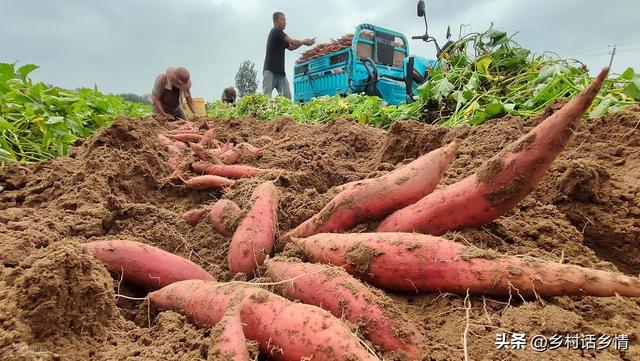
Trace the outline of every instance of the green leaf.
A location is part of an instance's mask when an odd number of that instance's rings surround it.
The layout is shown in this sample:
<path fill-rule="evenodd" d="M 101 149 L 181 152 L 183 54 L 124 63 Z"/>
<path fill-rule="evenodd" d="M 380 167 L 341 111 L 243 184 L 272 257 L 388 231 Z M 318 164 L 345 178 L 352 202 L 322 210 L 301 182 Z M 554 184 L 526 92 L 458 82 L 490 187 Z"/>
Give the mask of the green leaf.
<path fill-rule="evenodd" d="M 64 117 L 58 116 L 52 116 L 48 118 L 48 120 L 43 124 L 52 125 L 64 122 Z"/>
<path fill-rule="evenodd" d="M 505 105 L 504 103 L 504 108 L 507 113 L 512 114 L 515 110 L 516 104 L 514 103 L 506 103 Z"/>
<path fill-rule="evenodd" d="M 628 96 L 632 98 L 637 100 L 640 99 L 640 87 L 634 82 L 627 84 L 623 89 L 623 93 Z"/>
<path fill-rule="evenodd" d="M 478 76 L 474 73 L 469 79 L 469 80 L 465 86 L 464 89 L 469 90 L 475 90 L 479 88 L 480 82 Z"/>
<path fill-rule="evenodd" d="M 473 125 L 479 125 L 485 122 L 489 118 L 485 112 L 479 111 L 477 113 L 476 111 L 474 115 L 469 121 L 469 123 Z"/>
<path fill-rule="evenodd" d="M 489 67 L 493 61 L 493 59 L 489 56 L 484 56 L 476 61 L 475 63 L 477 71 L 482 74 L 486 76 L 489 76 Z"/>
<path fill-rule="evenodd" d="M 445 97 L 448 96 L 455 87 L 454 86 L 447 78 L 443 78 L 435 83 L 433 87 L 433 92 L 436 99 L 440 100 Z"/>
<path fill-rule="evenodd" d="M 499 45 L 504 44 L 508 40 L 506 32 L 495 29 L 490 29 L 487 33 L 490 38 L 490 45 Z"/>
<path fill-rule="evenodd" d="M 0 116 L 0 131 L 10 130 L 13 131 L 17 131 L 17 128 L 16 128 L 9 122 L 3 117 Z"/>
<path fill-rule="evenodd" d="M 452 93 L 452 97 L 456 102 L 458 105 L 462 105 L 466 103 L 467 101 L 467 100 L 464 95 L 463 92 L 458 90 Z"/>
<path fill-rule="evenodd" d="M 553 64 L 548 66 L 542 69 L 535 80 L 535 83 L 541 83 L 545 81 L 550 78 L 560 75 L 569 71 L 569 69 L 563 65 L 558 63 Z"/>
<path fill-rule="evenodd" d="M 622 73 L 621 78 L 627 80 L 632 80 L 635 74 L 635 72 L 633 68 L 629 67 Z"/>
<path fill-rule="evenodd" d="M 33 71 L 38 68 L 38 66 L 33 64 L 26 64 L 17 69 L 17 73 L 18 77 L 24 81 L 28 80 L 27 79 L 27 76 Z"/>
<path fill-rule="evenodd" d="M 504 106 L 500 103 L 491 103 L 486 105 L 485 110 L 486 114 L 490 117 L 496 117 L 501 115 L 505 113 L 505 111 Z"/>
<path fill-rule="evenodd" d="M 612 96 L 611 95 L 607 95 L 589 114 L 588 118 L 591 119 L 601 117 L 605 115 L 610 106 L 613 102 L 614 100 Z"/>
<path fill-rule="evenodd" d="M 14 65 L 9 63 L 0 63 L 0 83 L 2 83 L 6 81 L 15 77 Z"/>

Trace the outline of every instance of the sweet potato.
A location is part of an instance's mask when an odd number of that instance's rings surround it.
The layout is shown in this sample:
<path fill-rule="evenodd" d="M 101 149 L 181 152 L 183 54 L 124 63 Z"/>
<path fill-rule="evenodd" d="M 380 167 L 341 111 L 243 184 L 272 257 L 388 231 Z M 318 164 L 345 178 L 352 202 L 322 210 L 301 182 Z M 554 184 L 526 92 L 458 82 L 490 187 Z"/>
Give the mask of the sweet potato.
<path fill-rule="evenodd" d="M 204 147 L 207 148 L 211 148 L 216 139 L 214 138 L 216 137 L 215 130 L 211 128 L 209 128 L 203 135 L 203 137 L 200 142 L 199 144 Z"/>
<path fill-rule="evenodd" d="M 242 328 L 242 323 L 240 315 L 240 303 L 244 295 L 243 290 L 240 290 L 229 303 L 225 312 L 221 319 L 212 330 L 211 335 L 211 343 L 208 354 L 208 360 L 233 361 L 247 361 L 251 360 Z"/>
<path fill-rule="evenodd" d="M 171 139 L 177 140 L 185 143 L 194 142 L 192 143 L 197 143 L 202 140 L 202 135 L 193 133 L 179 133 L 175 134 L 168 134 L 167 137 Z"/>
<path fill-rule="evenodd" d="M 330 189 L 332 192 L 337 193 L 344 191 L 344 190 L 352 188 L 356 186 L 361 186 L 373 180 L 375 180 L 375 178 L 370 178 L 366 179 L 363 179 L 350 182 L 342 184 L 335 186 Z"/>
<path fill-rule="evenodd" d="M 158 136 L 158 140 L 161 145 L 165 147 L 173 146 L 174 145 L 174 141 L 163 135 L 159 134 Z"/>
<path fill-rule="evenodd" d="M 282 283 L 279 287 L 284 297 L 320 307 L 330 312 L 337 317 L 344 318 L 361 327 L 368 338 L 386 352 L 396 351 L 411 360 L 421 360 L 425 353 L 426 341 L 422 335 L 411 321 L 402 318 L 402 314 L 393 306 L 393 301 L 374 292 L 355 278 L 339 268 L 332 268 L 322 265 L 273 259 L 266 261 L 267 275 L 276 282 L 290 280 L 290 282 Z"/>
<path fill-rule="evenodd" d="M 234 148 L 229 149 L 220 155 L 220 159 L 224 164 L 231 165 L 235 164 L 242 156 L 244 154 L 242 149 L 238 147 L 234 147 Z"/>
<path fill-rule="evenodd" d="M 198 209 L 194 209 L 187 212 L 183 214 L 183 218 L 187 224 L 193 227 L 197 225 L 208 211 L 208 209 L 206 208 L 202 208 Z"/>
<path fill-rule="evenodd" d="M 212 228 L 219 233 L 228 236 L 232 235 L 235 229 L 234 222 L 237 220 L 241 213 L 240 207 L 233 201 L 225 199 L 220 199 L 212 207 L 209 213 Z"/>
<path fill-rule="evenodd" d="M 304 237 L 323 232 L 338 232 L 347 230 L 360 223 L 367 221 L 381 219 L 397 209 L 404 207 L 417 201 L 434 190 L 445 171 L 457 153 L 459 143 L 453 142 L 445 146 L 420 157 L 408 164 L 380 177 L 363 182 L 349 187 L 335 196 L 322 210 L 312 217 L 284 235 L 281 241 L 286 242 L 292 237 Z"/>
<path fill-rule="evenodd" d="M 412 292 L 448 292 L 464 294 L 468 291 L 477 294 L 495 295 L 550 296 L 574 295 L 609 296 L 617 294 L 624 296 L 640 297 L 640 279 L 623 275 L 528 257 L 502 256 L 494 252 L 465 246 L 439 237 L 412 233 L 392 233 L 320 234 L 308 238 L 293 240 L 303 248 L 306 257 L 315 262 L 323 262 L 345 267 L 346 271 L 370 283 L 389 290 Z"/>
<path fill-rule="evenodd" d="M 236 181 L 227 178 L 211 175 L 202 175 L 193 177 L 185 181 L 185 184 L 188 188 L 196 190 L 207 190 L 217 188 L 222 188 L 232 186 Z"/>
<path fill-rule="evenodd" d="M 252 195 L 252 204 L 251 208 L 239 224 L 231 240 L 228 255 L 228 261 L 230 272 L 235 273 L 243 272 L 249 276 L 253 276 L 254 270 L 262 264 L 267 254 L 271 252 L 274 244 L 277 222 L 277 213 L 279 198 L 278 191 L 272 182 L 264 182 L 256 187 Z"/>
<path fill-rule="evenodd" d="M 562 150 L 585 112 L 598 92 L 608 73 L 608 69 L 604 69 L 585 91 L 577 96 L 556 112 L 515 142 L 511 144 L 481 166 L 477 172 L 460 181 L 431 194 L 413 204 L 390 215 L 376 229 L 380 232 L 422 232 L 434 235 L 441 235 L 448 231 L 483 225 L 488 223 L 506 213 L 535 189 L 552 162 Z"/>
<path fill-rule="evenodd" d="M 109 271 L 122 277 L 123 281 L 137 285 L 146 289 L 158 289 L 177 281 L 195 279 L 213 281 L 214 277 L 196 264 L 184 258 L 152 246 L 137 242 L 122 240 L 113 240 L 109 241 L 97 241 L 85 243 L 83 246 L 99 260 Z"/>
<path fill-rule="evenodd" d="M 209 157 L 206 153 L 206 149 L 201 145 L 197 143 L 189 143 L 189 146 L 199 159 L 203 161 L 209 161 Z"/>
<path fill-rule="evenodd" d="M 316 361 L 327 360 L 360 360 L 365 361 L 377 359 L 361 346 L 358 340 L 345 325 L 326 311 L 314 306 L 291 302 L 284 298 L 259 288 L 192 280 L 175 283 L 149 294 L 150 301 L 158 308 L 184 313 L 195 325 L 202 327 L 212 327 L 223 317 L 225 311 L 238 291 L 243 289 L 244 295 L 240 302 L 240 314 L 245 338 L 258 342 L 260 351 L 272 359 L 298 361 L 305 358 Z"/>
<path fill-rule="evenodd" d="M 192 163 L 192 168 L 198 172 L 232 178 L 254 177 L 260 174 L 275 171 L 271 169 L 263 169 L 242 165 L 216 165 L 199 162 Z"/>

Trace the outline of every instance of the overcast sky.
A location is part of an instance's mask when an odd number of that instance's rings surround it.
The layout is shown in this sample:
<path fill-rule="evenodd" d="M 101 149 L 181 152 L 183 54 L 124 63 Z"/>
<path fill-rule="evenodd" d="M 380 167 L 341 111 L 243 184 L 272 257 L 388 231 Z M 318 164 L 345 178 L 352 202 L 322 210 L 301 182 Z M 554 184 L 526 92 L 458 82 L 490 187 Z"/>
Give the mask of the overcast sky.
<path fill-rule="evenodd" d="M 185 66 L 192 72 L 192 95 L 209 99 L 218 97 L 224 87 L 231 85 L 240 62 L 250 60 L 255 61 L 260 85 L 267 34 L 272 26 L 271 13 L 282 10 L 287 16 L 287 33 L 293 38 L 317 37 L 319 43 L 353 32 L 357 24 L 367 22 L 400 31 L 408 37 L 424 33 L 424 22 L 416 16 L 416 0 L 337 0 L 315 1 L 293 0 L 282 1 L 268 0 L 111 0 L 107 1 L 75 0 L 42 1 L 26 0 L 1 0 L 2 18 L 0 25 L 0 62 L 34 63 L 42 67 L 32 74 L 33 79 L 69 88 L 97 85 L 101 91 L 115 93 L 130 92 L 141 94 L 149 93 L 156 75 L 171 66 Z M 608 63 L 610 46 L 619 45 L 612 70 L 620 72 L 630 65 L 640 72 L 640 0 L 426 0 L 431 34 L 442 40 L 449 24 L 456 39 L 460 24 L 466 24 L 471 31 L 483 31 L 493 22 L 495 26 L 510 33 L 519 32 L 515 39 L 525 47 L 536 52 L 547 50 L 582 60 L 594 71 Z M 409 47 L 412 53 L 425 56 L 434 56 L 434 45 L 412 40 Z M 294 62 L 307 47 L 286 54 L 286 69 L 293 91 L 292 76 Z"/>

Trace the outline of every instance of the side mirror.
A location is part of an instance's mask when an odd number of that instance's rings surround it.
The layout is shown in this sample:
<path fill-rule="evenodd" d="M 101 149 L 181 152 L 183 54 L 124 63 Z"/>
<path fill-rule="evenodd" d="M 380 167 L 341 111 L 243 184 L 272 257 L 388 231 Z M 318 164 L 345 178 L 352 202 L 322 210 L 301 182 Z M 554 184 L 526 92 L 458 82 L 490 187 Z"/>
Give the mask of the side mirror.
<path fill-rule="evenodd" d="M 425 14 L 425 3 L 423 0 L 419 0 L 417 6 L 417 16 L 419 17 L 423 17 Z"/>

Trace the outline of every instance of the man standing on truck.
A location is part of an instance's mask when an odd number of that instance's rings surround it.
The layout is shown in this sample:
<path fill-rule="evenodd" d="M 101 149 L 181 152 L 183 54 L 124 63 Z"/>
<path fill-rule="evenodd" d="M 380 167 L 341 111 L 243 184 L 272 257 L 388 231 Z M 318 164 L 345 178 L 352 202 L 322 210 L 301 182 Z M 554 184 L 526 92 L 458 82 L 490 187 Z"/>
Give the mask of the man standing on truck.
<path fill-rule="evenodd" d="M 158 75 L 156 79 L 151 93 L 151 97 L 154 113 L 169 117 L 186 120 L 186 116 L 182 106 L 182 98 L 186 99 L 187 104 L 196 118 L 195 108 L 190 92 L 191 84 L 190 75 L 187 69 L 183 67 L 177 68 L 170 68 L 163 74 Z"/>
<path fill-rule="evenodd" d="M 291 99 L 291 94 L 289 85 L 285 71 L 285 49 L 293 50 L 298 49 L 301 45 L 312 46 L 315 42 L 315 38 L 311 38 L 302 40 L 296 40 L 289 37 L 284 31 L 286 24 L 286 20 L 285 15 L 281 12 L 272 13 L 274 26 L 270 32 L 267 40 L 266 53 L 263 70 L 263 93 L 270 96 L 274 88 L 277 90 L 279 95 Z"/>

